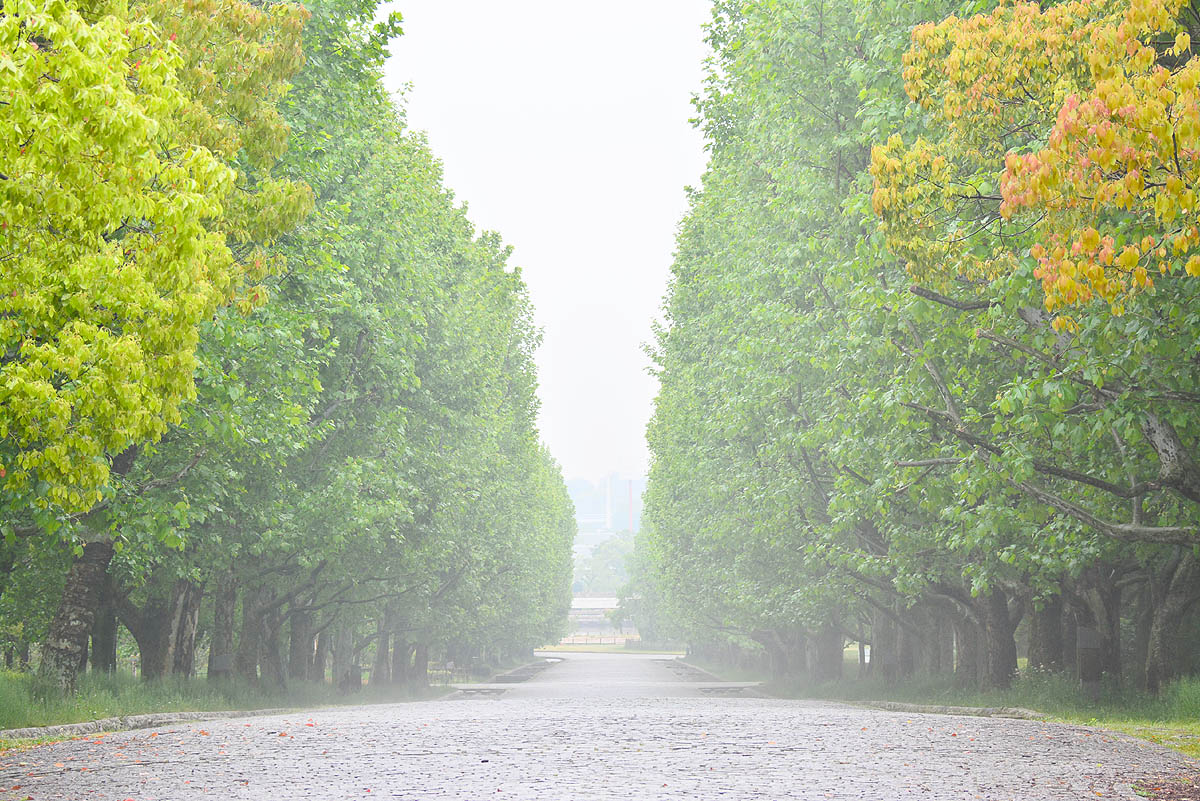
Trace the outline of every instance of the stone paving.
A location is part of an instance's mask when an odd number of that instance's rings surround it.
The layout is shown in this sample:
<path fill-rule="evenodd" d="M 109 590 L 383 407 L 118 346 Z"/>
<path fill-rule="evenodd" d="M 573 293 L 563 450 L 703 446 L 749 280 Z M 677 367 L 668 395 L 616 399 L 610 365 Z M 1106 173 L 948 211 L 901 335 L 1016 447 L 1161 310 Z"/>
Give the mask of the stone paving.
<path fill-rule="evenodd" d="M 724 695 L 663 659 L 630 655 L 568 654 L 563 661 L 498 695 L 455 696 L 430 702 L 323 710 L 282 716 L 208 722 L 88 738 L 0 756 L 0 800 L 69 801 L 265 800 L 474 799 L 886 799 L 1044 801 L 1134 797 L 1128 783 L 1139 778 L 1197 771 L 1193 763 L 1158 746 L 1098 730 L 1016 720 L 905 714 L 822 703 Z"/>

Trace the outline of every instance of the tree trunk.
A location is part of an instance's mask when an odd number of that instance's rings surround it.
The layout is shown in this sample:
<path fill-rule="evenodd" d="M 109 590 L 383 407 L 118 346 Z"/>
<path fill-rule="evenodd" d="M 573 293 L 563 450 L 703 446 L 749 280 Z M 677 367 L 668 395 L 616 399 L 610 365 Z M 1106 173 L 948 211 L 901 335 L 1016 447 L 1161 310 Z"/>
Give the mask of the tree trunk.
<path fill-rule="evenodd" d="M 303 680 L 311 679 L 314 651 L 314 636 L 312 632 L 312 616 L 310 612 L 299 610 L 293 610 L 290 623 L 288 671 L 288 678 Z"/>
<path fill-rule="evenodd" d="M 1077 642 L 1077 619 L 1074 611 L 1064 605 L 1064 613 L 1062 619 L 1063 666 L 1066 672 L 1071 675 L 1077 675 L 1078 667 Z"/>
<path fill-rule="evenodd" d="M 871 629 L 870 672 L 873 678 L 892 683 L 898 679 L 898 638 L 897 625 L 890 615 L 880 610 L 876 610 L 873 615 Z"/>
<path fill-rule="evenodd" d="M 992 590 L 985 598 L 984 611 L 985 666 L 983 681 L 985 687 L 1003 689 L 1009 687 L 1017 668 L 1017 653 L 1014 633 L 1019 617 L 1010 614 L 1007 595 L 1002 590 Z"/>
<path fill-rule="evenodd" d="M 126 598 L 117 597 L 117 608 L 121 620 L 134 637 L 139 647 L 142 676 L 145 680 L 159 679 L 169 674 L 189 675 L 194 666 L 194 646 L 199 604 L 203 592 L 196 584 L 186 579 L 175 579 L 166 587 L 161 579 L 156 585 L 152 580 L 148 596 L 141 610 Z"/>
<path fill-rule="evenodd" d="M 391 682 L 390 670 L 391 666 L 390 641 L 391 637 L 391 616 L 385 612 L 380 618 L 377 623 L 376 649 L 370 675 L 370 685 L 381 687 Z"/>
<path fill-rule="evenodd" d="M 414 689 L 418 689 L 427 687 L 429 683 L 428 676 L 428 671 L 429 653 L 427 644 L 421 642 L 416 644 L 414 651 L 413 664 L 412 668 L 409 674 L 409 686 Z"/>
<path fill-rule="evenodd" d="M 978 686 L 980 679 L 980 638 L 979 628 L 971 621 L 964 619 L 956 623 L 954 629 L 955 646 L 954 675 L 954 683 L 956 687 L 965 688 Z"/>
<path fill-rule="evenodd" d="M 82 556 L 75 559 L 68 573 L 60 605 L 51 623 L 43 646 L 40 673 L 44 681 L 65 693 L 73 694 L 76 690 L 81 657 L 86 650 L 106 572 L 114 553 L 113 543 L 106 541 L 85 544 Z"/>
<path fill-rule="evenodd" d="M 1085 619 L 1079 623 L 1096 629 L 1100 638 L 1100 660 L 1102 670 L 1115 680 L 1119 682 L 1121 675 L 1120 637 L 1121 589 L 1117 586 L 1114 576 L 1116 571 L 1102 566 L 1088 572 L 1090 585 L 1082 595 L 1085 608 Z"/>
<path fill-rule="evenodd" d="M 319 633 L 316 639 L 316 647 L 309 676 L 310 681 L 325 683 L 327 666 L 330 650 L 330 636 L 327 629 Z"/>
<path fill-rule="evenodd" d="M 286 687 L 286 674 L 282 657 L 281 639 L 283 623 L 283 616 L 279 608 L 260 617 L 263 635 L 261 651 L 260 652 L 262 680 L 270 686 L 276 689 L 282 689 Z"/>
<path fill-rule="evenodd" d="M 237 650 L 234 659 L 234 675 L 239 679 L 255 685 L 258 681 L 258 668 L 263 641 L 262 600 L 263 593 L 261 589 L 248 589 L 244 594 L 242 604 L 242 620 L 238 640 Z"/>
<path fill-rule="evenodd" d="M 1053 595 L 1041 600 L 1041 606 L 1033 608 L 1030 620 L 1028 658 L 1028 667 L 1052 671 L 1061 671 L 1064 665 L 1062 620 L 1063 614 L 1063 601 L 1061 595 Z"/>
<path fill-rule="evenodd" d="M 110 674 L 116 671 L 117 663 L 117 645 L 118 623 L 112 595 L 113 591 L 111 579 L 106 577 L 102 590 L 91 635 L 92 649 L 91 661 L 93 670 Z"/>
<path fill-rule="evenodd" d="M 842 677 L 844 640 L 840 626 L 829 622 L 821 628 L 814 640 L 814 656 L 813 673 L 815 680 L 821 682 L 837 680 Z"/>
<path fill-rule="evenodd" d="M 411 666 L 413 651 L 413 645 L 400 639 L 397 634 L 393 649 L 393 660 L 391 673 L 392 683 L 396 685 L 407 684 L 409 680 L 408 676 Z"/>
<path fill-rule="evenodd" d="M 353 630 L 344 623 L 338 623 L 333 631 L 331 644 L 333 680 L 335 686 L 341 687 L 345 684 L 353 666 L 354 655 L 353 650 Z"/>
<path fill-rule="evenodd" d="M 1161 599 L 1155 605 L 1150 629 L 1145 673 L 1147 691 L 1157 694 L 1165 683 L 1180 674 L 1180 657 L 1179 628 L 1188 609 L 1196 600 L 1197 561 L 1191 549 L 1181 555 L 1159 593 Z"/>
<path fill-rule="evenodd" d="M 210 681 L 227 680 L 233 678 L 234 662 L 234 632 L 237 596 L 236 582 L 231 570 L 219 576 L 213 596 L 213 624 L 208 663 L 207 675 Z"/>
<path fill-rule="evenodd" d="M 174 601 L 175 611 L 173 615 L 173 622 L 175 630 L 174 643 L 174 656 L 172 671 L 174 675 L 191 677 L 195 670 L 195 646 L 198 627 L 200 606 L 203 596 L 203 590 L 201 586 L 191 581 L 183 580 L 177 585 L 177 593 Z"/>

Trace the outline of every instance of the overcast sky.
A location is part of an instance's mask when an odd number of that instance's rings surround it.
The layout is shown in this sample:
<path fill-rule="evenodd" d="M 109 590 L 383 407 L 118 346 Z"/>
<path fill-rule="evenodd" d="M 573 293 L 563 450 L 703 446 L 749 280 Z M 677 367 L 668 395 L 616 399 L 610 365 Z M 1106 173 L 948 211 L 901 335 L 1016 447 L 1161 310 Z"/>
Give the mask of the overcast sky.
<path fill-rule="evenodd" d="M 515 251 L 512 263 L 523 270 L 545 338 L 539 356 L 542 436 L 569 478 L 599 478 L 607 474 L 642 475 L 648 467 L 644 433 L 656 388 L 641 346 L 651 338 L 651 320 L 659 314 L 679 221 L 686 209 L 685 185 L 698 185 L 705 161 L 702 139 L 688 121 L 695 114 L 690 99 L 701 88 L 705 50 L 702 27 L 711 13 L 709 0 L 613 0 L 603 3 L 562 0 L 404 0 L 390 5 L 403 13 L 405 34 L 393 44 L 386 78 L 393 91 L 405 87 L 409 124 L 428 133 L 433 152 L 444 162 L 447 185 L 469 206 L 469 215 L 480 229 L 498 230 Z"/>

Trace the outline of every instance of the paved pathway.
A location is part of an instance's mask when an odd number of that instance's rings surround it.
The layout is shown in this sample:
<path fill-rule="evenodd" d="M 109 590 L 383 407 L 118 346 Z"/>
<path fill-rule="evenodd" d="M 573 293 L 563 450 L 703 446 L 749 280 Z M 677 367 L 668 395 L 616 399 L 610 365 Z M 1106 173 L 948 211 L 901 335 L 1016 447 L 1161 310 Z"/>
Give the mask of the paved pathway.
<path fill-rule="evenodd" d="M 1133 797 L 1126 788 L 1132 779 L 1196 769 L 1180 756 L 1150 744 L 1089 729 L 1010 720 L 917 715 L 866 710 L 833 704 L 722 696 L 671 661 L 634 655 L 568 654 L 565 660 L 496 696 L 455 697 L 429 702 L 325 710 L 277 717 L 217 721 L 92 738 L 0 757 L 0 799 L 79 801 L 253 800 L 508 799 L 567 801 L 574 799 L 885 799 L 1043 801 Z"/>

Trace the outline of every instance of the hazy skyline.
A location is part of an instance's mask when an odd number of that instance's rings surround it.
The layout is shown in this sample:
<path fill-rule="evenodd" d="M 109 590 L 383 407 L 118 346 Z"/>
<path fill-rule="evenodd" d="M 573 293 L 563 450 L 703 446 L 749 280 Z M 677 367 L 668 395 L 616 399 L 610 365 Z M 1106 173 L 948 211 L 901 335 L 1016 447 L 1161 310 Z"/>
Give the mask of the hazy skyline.
<path fill-rule="evenodd" d="M 688 122 L 695 115 L 690 97 L 701 89 L 705 49 L 702 26 L 711 13 L 709 0 L 660 0 L 654 3 L 620 0 L 602 6 L 535 0 L 503 4 L 478 0 L 410 0 L 390 5 L 403 13 L 405 34 L 394 42 L 385 80 L 392 91 L 404 89 L 410 127 L 427 132 L 433 151 L 444 163 L 446 181 L 480 230 L 497 230 L 515 250 L 510 263 L 522 269 L 545 337 L 539 356 L 542 437 L 569 477 L 598 478 L 611 472 L 640 476 L 648 465 L 644 434 L 657 386 L 643 352 L 665 291 L 678 223 L 687 209 L 685 185 L 698 185 L 705 164 L 702 137 Z"/>

